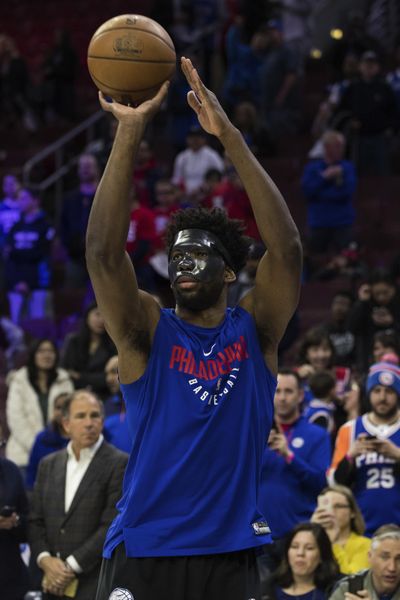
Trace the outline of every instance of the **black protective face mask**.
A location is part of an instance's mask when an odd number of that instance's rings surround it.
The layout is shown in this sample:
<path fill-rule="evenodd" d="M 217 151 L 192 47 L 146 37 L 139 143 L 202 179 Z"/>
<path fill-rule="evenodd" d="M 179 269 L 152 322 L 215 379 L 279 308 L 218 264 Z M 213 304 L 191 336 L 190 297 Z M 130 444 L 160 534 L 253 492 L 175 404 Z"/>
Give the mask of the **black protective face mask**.
<path fill-rule="evenodd" d="M 216 303 L 224 287 L 225 261 L 217 248 L 216 237 L 204 230 L 188 229 L 179 232 L 171 249 L 169 260 L 169 275 L 172 287 L 178 306 L 193 310 L 203 310 L 212 306 Z"/>

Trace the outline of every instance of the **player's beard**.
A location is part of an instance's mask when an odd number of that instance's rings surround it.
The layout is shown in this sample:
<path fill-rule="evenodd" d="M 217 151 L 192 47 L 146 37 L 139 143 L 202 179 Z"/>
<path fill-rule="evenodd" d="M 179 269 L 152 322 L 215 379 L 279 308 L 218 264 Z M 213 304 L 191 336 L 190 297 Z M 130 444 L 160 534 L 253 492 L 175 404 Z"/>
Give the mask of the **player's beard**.
<path fill-rule="evenodd" d="M 194 290 L 190 290 L 180 289 L 179 286 L 173 286 L 173 291 L 178 307 L 197 312 L 208 309 L 217 304 L 225 285 L 222 280 L 205 283 L 200 283 L 198 287 Z"/>

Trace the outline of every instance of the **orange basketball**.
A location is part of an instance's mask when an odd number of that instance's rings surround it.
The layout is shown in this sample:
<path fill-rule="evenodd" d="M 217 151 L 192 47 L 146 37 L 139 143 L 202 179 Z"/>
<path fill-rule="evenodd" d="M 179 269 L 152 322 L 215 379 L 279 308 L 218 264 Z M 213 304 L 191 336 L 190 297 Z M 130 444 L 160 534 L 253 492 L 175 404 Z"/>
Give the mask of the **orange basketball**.
<path fill-rule="evenodd" d="M 118 102 L 126 104 L 137 104 L 154 96 L 163 82 L 172 77 L 176 64 L 176 55 L 174 45 L 171 38 L 164 28 L 155 21 L 142 15 L 128 14 L 111 18 L 98 28 L 94 34 L 89 44 L 87 61 L 90 74 L 98 89 Z"/>

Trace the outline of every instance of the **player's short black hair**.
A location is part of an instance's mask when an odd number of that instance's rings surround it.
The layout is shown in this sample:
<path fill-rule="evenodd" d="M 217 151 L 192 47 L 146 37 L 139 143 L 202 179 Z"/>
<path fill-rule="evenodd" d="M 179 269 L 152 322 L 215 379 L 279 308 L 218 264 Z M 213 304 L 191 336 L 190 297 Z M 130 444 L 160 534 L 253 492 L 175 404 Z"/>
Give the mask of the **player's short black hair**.
<path fill-rule="evenodd" d="M 166 230 L 165 239 L 167 249 L 169 253 L 178 232 L 187 229 L 201 229 L 210 232 L 216 236 L 226 249 L 232 261 L 231 267 L 236 273 L 245 266 L 251 244 L 251 239 L 244 235 L 245 225 L 241 220 L 228 218 L 224 210 L 218 208 L 208 209 L 201 207 L 184 209 L 180 210 L 173 214 L 170 222 Z"/>

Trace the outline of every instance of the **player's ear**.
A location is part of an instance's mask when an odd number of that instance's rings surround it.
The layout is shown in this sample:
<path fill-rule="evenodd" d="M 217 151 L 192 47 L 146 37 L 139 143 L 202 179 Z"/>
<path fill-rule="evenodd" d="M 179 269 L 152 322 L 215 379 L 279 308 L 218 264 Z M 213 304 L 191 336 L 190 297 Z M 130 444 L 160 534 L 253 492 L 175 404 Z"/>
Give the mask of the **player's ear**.
<path fill-rule="evenodd" d="M 232 283 L 237 280 L 236 274 L 231 267 L 227 266 L 225 266 L 225 268 L 224 281 L 227 283 Z"/>

